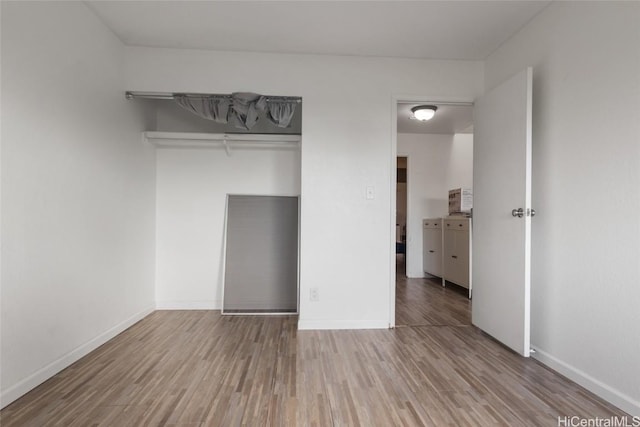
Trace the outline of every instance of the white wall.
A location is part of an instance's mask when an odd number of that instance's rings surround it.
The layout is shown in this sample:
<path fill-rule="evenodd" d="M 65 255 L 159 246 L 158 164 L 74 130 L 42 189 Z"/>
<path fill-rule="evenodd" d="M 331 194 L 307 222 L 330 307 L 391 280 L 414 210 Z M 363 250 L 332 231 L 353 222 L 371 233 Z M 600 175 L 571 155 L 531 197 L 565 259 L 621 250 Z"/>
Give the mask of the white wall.
<path fill-rule="evenodd" d="M 392 96 L 405 94 L 435 98 L 443 96 L 469 100 L 481 93 L 483 86 L 483 67 L 481 62 L 408 60 L 376 58 L 302 55 L 288 55 L 147 48 L 126 48 L 127 88 L 131 90 L 226 93 L 242 91 L 303 97 L 301 176 L 301 310 L 299 328 L 336 328 L 387 327 L 390 318 L 393 247 L 391 195 L 392 168 L 395 164 L 391 147 L 392 123 Z M 319 302 L 309 302 L 310 288 L 318 288 Z M 367 186 L 375 187 L 375 199 L 367 200 L 364 194 Z"/>
<path fill-rule="evenodd" d="M 447 190 L 458 188 L 473 188 L 473 134 L 454 134 L 451 143 L 451 148 L 447 162 L 446 171 L 446 186 Z"/>
<path fill-rule="evenodd" d="M 157 154 L 157 249 L 156 303 L 159 309 L 221 309 L 223 235 L 227 194 L 276 195 L 300 195 L 300 152 L 293 150 L 233 150 L 230 157 L 221 149 L 158 149 Z"/>
<path fill-rule="evenodd" d="M 538 350 L 536 357 L 635 415 L 640 415 L 640 309 L 640 190 L 640 4 L 636 2 L 554 2 L 506 44 L 488 58 L 486 66 L 486 84 L 489 89 L 526 66 L 533 65 L 533 207 L 538 211 L 532 226 L 532 343 Z"/>
<path fill-rule="evenodd" d="M 411 278 L 424 277 L 423 262 L 422 220 L 426 218 L 435 218 L 448 215 L 448 190 L 456 187 L 472 188 L 472 166 L 473 138 L 472 134 L 457 134 L 453 135 L 437 134 L 407 134 L 399 133 L 398 138 L 398 156 L 408 156 L 407 180 L 408 188 L 407 258 L 406 275 Z"/>
<path fill-rule="evenodd" d="M 50 3 L 2 2 L 2 203 L 1 372 L 2 406 L 7 404 L 145 315 L 154 307 L 154 157 L 152 149 L 143 147 L 140 136 L 144 118 L 140 109 L 124 99 L 123 55 L 121 42 L 80 2 Z"/>

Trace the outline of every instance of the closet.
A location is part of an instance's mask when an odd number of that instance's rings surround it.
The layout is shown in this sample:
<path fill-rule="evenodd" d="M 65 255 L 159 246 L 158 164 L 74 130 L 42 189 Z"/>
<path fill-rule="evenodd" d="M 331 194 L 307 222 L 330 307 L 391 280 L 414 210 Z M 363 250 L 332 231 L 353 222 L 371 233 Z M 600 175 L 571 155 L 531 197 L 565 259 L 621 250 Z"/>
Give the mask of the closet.
<path fill-rule="evenodd" d="M 156 298 L 159 309 L 222 309 L 224 314 L 298 313 L 298 275 L 299 249 L 298 202 L 300 190 L 301 98 L 245 94 L 232 95 L 182 94 L 151 94 L 134 92 L 129 95 L 134 98 L 152 98 L 141 101 L 150 106 L 153 113 L 143 135 L 145 143 L 156 149 L 156 222 Z"/>

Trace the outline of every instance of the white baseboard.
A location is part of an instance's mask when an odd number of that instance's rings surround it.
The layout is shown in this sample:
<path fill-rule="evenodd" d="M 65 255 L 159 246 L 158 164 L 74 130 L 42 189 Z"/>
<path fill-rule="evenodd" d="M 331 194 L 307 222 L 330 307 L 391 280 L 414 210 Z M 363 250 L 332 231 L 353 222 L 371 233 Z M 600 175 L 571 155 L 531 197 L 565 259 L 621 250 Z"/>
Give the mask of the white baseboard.
<path fill-rule="evenodd" d="M 423 273 L 416 272 L 410 271 L 412 272 L 406 272 L 405 274 L 407 278 L 412 279 L 417 279 L 424 278 L 427 276 Z"/>
<path fill-rule="evenodd" d="M 530 356 L 570 379 L 613 405 L 633 416 L 640 416 L 640 402 L 634 400 L 629 396 L 592 377 L 586 373 L 578 369 L 540 349 L 533 347 L 536 352 Z"/>
<path fill-rule="evenodd" d="M 389 329 L 389 324 L 388 320 L 298 320 L 298 330 L 331 330 L 354 329 Z"/>
<path fill-rule="evenodd" d="M 222 306 L 221 301 L 215 300 L 189 301 L 168 301 L 156 301 L 156 309 L 159 310 L 221 310 Z"/>
<path fill-rule="evenodd" d="M 45 381 L 52 377 L 75 362 L 111 339 L 142 319 L 154 311 L 154 308 L 148 308 L 134 315 L 66 354 L 37 371 L 21 381 L 5 390 L 0 393 L 0 409 L 5 407 Z"/>

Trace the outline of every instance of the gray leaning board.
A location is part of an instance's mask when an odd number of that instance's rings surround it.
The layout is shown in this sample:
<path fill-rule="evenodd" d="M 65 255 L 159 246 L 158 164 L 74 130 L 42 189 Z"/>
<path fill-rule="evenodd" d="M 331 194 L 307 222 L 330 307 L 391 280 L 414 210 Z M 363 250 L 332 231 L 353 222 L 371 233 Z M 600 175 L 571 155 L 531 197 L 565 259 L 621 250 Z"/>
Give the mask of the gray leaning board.
<path fill-rule="evenodd" d="M 223 312 L 227 313 L 250 312 L 297 312 L 298 248 L 298 198 L 281 196 L 257 196 L 229 195 L 227 203 L 225 272 L 224 283 Z"/>

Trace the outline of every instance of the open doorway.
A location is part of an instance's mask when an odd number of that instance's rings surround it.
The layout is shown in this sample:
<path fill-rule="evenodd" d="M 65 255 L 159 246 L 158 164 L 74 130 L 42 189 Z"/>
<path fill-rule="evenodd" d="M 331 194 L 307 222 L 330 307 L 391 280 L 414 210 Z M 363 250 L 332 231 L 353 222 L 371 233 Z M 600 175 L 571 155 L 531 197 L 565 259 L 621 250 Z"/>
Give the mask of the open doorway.
<path fill-rule="evenodd" d="M 297 315 L 299 303 L 299 202 L 301 179 L 302 98 L 296 97 L 265 97 L 244 92 L 238 95 L 204 93 L 200 94 L 128 92 L 126 97 L 148 105 L 150 120 L 144 134 L 146 142 L 156 147 L 156 207 L 160 213 L 156 219 L 156 257 L 158 264 L 164 266 L 156 274 L 156 302 L 159 309 L 223 309 L 225 314 L 272 314 Z M 257 114 L 252 119 L 232 113 L 230 106 L 236 103 L 254 104 L 266 102 L 266 107 L 256 108 Z M 275 122 L 270 110 L 293 111 L 291 116 L 281 117 Z M 180 296 L 189 295 L 185 302 Z"/>
<path fill-rule="evenodd" d="M 445 275 L 441 269 L 426 268 L 425 251 L 443 251 L 444 240 L 443 227 L 450 217 L 449 202 L 449 191 L 456 188 L 473 189 L 473 115 L 471 103 L 436 103 L 413 101 L 402 101 L 397 104 L 396 164 L 395 194 L 396 246 L 404 242 L 404 252 L 396 251 L 394 310 L 395 326 L 471 325 L 471 302 L 464 281 L 457 279 L 465 275 L 470 278 L 470 259 L 468 265 L 468 271 L 457 271 L 458 275 Z M 421 105 L 435 105 L 436 113 L 431 121 L 421 122 L 412 117 L 412 108 Z M 438 227 L 440 248 L 425 248 L 424 232 L 426 223 Z M 469 216 L 460 212 L 459 216 L 451 216 L 456 220 L 463 221 Z M 444 259 L 436 264 L 444 266 Z"/>
<path fill-rule="evenodd" d="M 407 170 L 408 160 L 406 156 L 397 156 L 396 177 L 396 232 L 395 236 L 396 240 L 396 276 L 401 277 L 406 277 L 406 232 L 407 210 Z"/>

